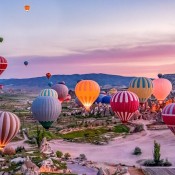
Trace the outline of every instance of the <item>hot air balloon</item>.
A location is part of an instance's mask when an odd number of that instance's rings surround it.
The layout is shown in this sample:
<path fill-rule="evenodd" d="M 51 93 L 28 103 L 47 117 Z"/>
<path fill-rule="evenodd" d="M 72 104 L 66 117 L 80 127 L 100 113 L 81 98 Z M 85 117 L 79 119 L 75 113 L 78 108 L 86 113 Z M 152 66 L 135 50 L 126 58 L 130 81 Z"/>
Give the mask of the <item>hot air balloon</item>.
<path fill-rule="evenodd" d="M 54 82 L 49 82 L 48 85 L 50 87 L 52 87 L 53 83 Z"/>
<path fill-rule="evenodd" d="M 174 134 L 175 134 L 175 103 L 172 103 L 168 105 L 163 108 L 162 115 L 163 120 L 165 123 Z"/>
<path fill-rule="evenodd" d="M 0 42 L 3 42 L 3 38 L 1 36 L 0 38 Z"/>
<path fill-rule="evenodd" d="M 53 89 L 57 92 L 58 96 L 58 99 L 61 101 L 59 102 L 63 102 L 66 97 L 67 97 L 68 93 L 68 89 L 66 85 L 61 83 L 57 84 L 56 84 L 52 86 L 52 90 Z"/>
<path fill-rule="evenodd" d="M 10 112 L 6 112 L 0 111 L 0 149 L 2 149 L 15 137 L 18 132 L 20 128 L 20 121 L 18 117 L 14 114 Z"/>
<path fill-rule="evenodd" d="M 49 80 L 51 76 L 51 73 L 46 73 L 46 76 Z"/>
<path fill-rule="evenodd" d="M 94 82 L 96 81 L 90 80 L 83 80 L 78 83 L 77 84 L 75 88 L 75 93 L 77 97 L 86 109 L 87 110 L 89 110 L 91 106 L 97 98 L 98 97 L 100 92 L 100 88 L 98 84 L 98 83 Z"/>
<path fill-rule="evenodd" d="M 112 95 L 111 96 L 117 93 L 117 89 L 113 88 L 111 89 L 110 89 L 108 93 L 110 94 L 108 95 Z"/>
<path fill-rule="evenodd" d="M 129 87 L 129 89 L 128 90 L 135 93 L 139 98 L 139 100 L 140 104 L 144 104 L 151 95 L 152 95 L 153 91 L 153 84 L 151 79 L 143 77 L 138 77 L 140 78 L 135 78 L 132 80 L 131 81 Z"/>
<path fill-rule="evenodd" d="M 27 66 L 28 65 L 28 61 L 24 61 L 24 65 Z"/>
<path fill-rule="evenodd" d="M 27 10 L 27 13 L 30 9 L 30 5 L 25 5 L 24 8 L 26 12 Z"/>
<path fill-rule="evenodd" d="M 40 93 L 39 97 L 40 96 L 50 96 L 55 98 L 58 99 L 58 95 L 56 91 L 52 89 L 43 89 Z"/>
<path fill-rule="evenodd" d="M 68 94 L 64 101 L 67 102 L 69 102 L 71 100 L 71 96 L 72 95 Z"/>
<path fill-rule="evenodd" d="M 102 99 L 102 103 L 106 104 L 110 104 L 111 96 L 107 95 L 108 96 L 104 96 Z"/>
<path fill-rule="evenodd" d="M 153 82 L 153 88 L 154 86 L 153 90 L 153 94 L 160 103 L 162 103 L 170 93 L 172 89 L 172 83 L 168 80 L 164 78 L 160 78 L 162 77 L 161 75 L 159 79 L 154 79 Z"/>
<path fill-rule="evenodd" d="M 4 86 L 5 85 L 0 84 L 0 90 L 2 90 Z"/>
<path fill-rule="evenodd" d="M 39 121 L 39 122 L 45 129 L 49 129 L 53 122 L 57 119 L 61 112 L 61 104 L 56 98 L 49 96 L 39 96 L 33 101 L 32 106 L 32 112 L 35 119 Z"/>
<path fill-rule="evenodd" d="M 7 67 L 8 64 L 6 59 L 4 57 L 0 56 L 0 75 L 4 72 Z"/>
<path fill-rule="evenodd" d="M 97 99 L 96 99 L 94 103 L 101 103 L 102 102 L 102 98 L 106 95 L 100 94 Z"/>
<path fill-rule="evenodd" d="M 125 123 L 129 121 L 133 115 L 138 109 L 139 107 L 139 101 L 138 97 L 135 93 L 127 91 L 121 91 L 112 96 L 110 103 L 111 105 L 112 110 L 113 110 L 123 123 Z"/>

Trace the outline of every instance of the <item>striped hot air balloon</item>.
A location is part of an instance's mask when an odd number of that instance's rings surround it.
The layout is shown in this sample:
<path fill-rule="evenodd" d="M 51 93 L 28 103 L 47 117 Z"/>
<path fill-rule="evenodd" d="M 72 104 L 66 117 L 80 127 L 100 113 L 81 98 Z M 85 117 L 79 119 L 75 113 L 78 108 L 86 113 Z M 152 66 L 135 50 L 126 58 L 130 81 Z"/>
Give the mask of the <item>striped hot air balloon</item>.
<path fill-rule="evenodd" d="M 151 95 L 152 95 L 153 91 L 153 84 L 151 79 L 143 77 L 138 77 L 140 78 L 135 78 L 132 80 L 131 81 L 129 87 L 128 91 L 129 90 L 131 92 L 135 93 L 139 98 L 139 100 L 140 104 L 144 104 Z"/>
<path fill-rule="evenodd" d="M 165 123 L 174 134 L 175 134 L 175 103 L 172 103 L 168 105 L 163 108 L 162 115 L 163 120 Z"/>
<path fill-rule="evenodd" d="M 7 67 L 8 64 L 6 59 L 4 57 L 0 56 L 0 75 L 4 72 Z"/>
<path fill-rule="evenodd" d="M 52 89 L 43 89 L 40 93 L 39 97 L 40 96 L 50 96 L 55 98 L 58 99 L 58 95 L 56 91 Z"/>
<path fill-rule="evenodd" d="M 123 92 L 119 92 L 112 96 L 110 104 L 112 109 L 120 119 L 123 123 L 124 123 L 128 122 L 136 111 L 138 110 L 139 106 L 139 100 L 137 95 L 131 92 L 125 91 L 121 91 Z"/>
<path fill-rule="evenodd" d="M 172 83 L 168 80 L 164 78 L 159 77 L 161 78 L 157 79 L 154 79 L 153 82 L 153 86 L 154 86 L 153 90 L 153 94 L 160 103 L 162 103 L 170 93 L 172 89 Z"/>
<path fill-rule="evenodd" d="M 0 111 L 0 149 L 2 149 L 15 137 L 18 132 L 20 128 L 20 121 L 18 117 L 14 114 L 10 112 L 6 112 Z"/>
<path fill-rule="evenodd" d="M 45 129 L 49 129 L 53 122 L 57 119 L 61 112 L 61 104 L 56 98 L 49 96 L 39 96 L 33 101 L 32 106 L 32 112 L 35 119 L 39 121 L 39 122 Z"/>
<path fill-rule="evenodd" d="M 95 101 L 99 95 L 100 93 L 100 88 L 97 82 L 96 82 L 92 80 L 83 80 L 78 83 L 77 84 L 75 88 L 75 93 L 77 97 L 86 109 L 87 110 L 89 110 L 91 106 Z"/>
<path fill-rule="evenodd" d="M 62 102 L 64 101 L 68 94 L 68 88 L 65 84 L 59 83 L 54 85 L 53 84 L 52 89 L 53 89 L 57 92 L 59 101 Z"/>

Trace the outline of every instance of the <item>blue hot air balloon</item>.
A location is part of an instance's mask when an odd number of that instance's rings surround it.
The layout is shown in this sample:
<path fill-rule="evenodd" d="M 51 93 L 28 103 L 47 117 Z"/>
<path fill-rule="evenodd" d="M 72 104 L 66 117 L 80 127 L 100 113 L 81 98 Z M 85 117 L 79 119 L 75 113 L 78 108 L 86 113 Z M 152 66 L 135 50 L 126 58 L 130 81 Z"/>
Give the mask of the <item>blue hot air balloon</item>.
<path fill-rule="evenodd" d="M 111 96 L 107 95 L 108 96 L 104 96 L 102 99 L 102 103 L 106 104 L 110 104 Z"/>
<path fill-rule="evenodd" d="M 27 66 L 28 65 L 28 61 L 24 61 L 24 65 Z"/>
<path fill-rule="evenodd" d="M 100 94 L 94 103 L 102 103 L 102 99 L 105 95 L 104 94 Z"/>
<path fill-rule="evenodd" d="M 48 85 L 50 87 L 52 87 L 53 83 L 54 82 L 49 82 Z"/>
<path fill-rule="evenodd" d="M 35 119 L 39 121 L 39 122 L 45 129 L 49 129 L 52 124 L 59 116 L 61 112 L 61 104 L 58 99 L 55 98 L 50 96 L 39 96 L 33 101 L 31 110 L 32 110 L 33 115 Z"/>

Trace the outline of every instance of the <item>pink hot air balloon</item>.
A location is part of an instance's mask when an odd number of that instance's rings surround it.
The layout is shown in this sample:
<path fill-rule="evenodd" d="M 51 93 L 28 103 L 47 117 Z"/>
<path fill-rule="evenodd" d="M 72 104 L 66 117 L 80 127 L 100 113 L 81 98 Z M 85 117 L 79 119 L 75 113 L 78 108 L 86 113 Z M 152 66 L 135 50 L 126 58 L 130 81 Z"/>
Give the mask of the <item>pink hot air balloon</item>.
<path fill-rule="evenodd" d="M 172 103 L 168 105 L 164 107 L 164 108 L 162 112 L 162 116 L 163 120 L 165 123 L 174 134 L 175 134 L 175 103 Z"/>
<path fill-rule="evenodd" d="M 153 80 L 153 94 L 159 102 L 163 102 L 170 93 L 172 89 L 172 84 L 169 80 L 159 77 L 161 78 Z"/>
<path fill-rule="evenodd" d="M 68 94 L 68 88 L 65 84 L 59 83 L 54 85 L 53 84 L 52 89 L 54 89 L 58 94 L 58 99 L 61 101 L 59 102 L 63 102 L 66 98 Z"/>
<path fill-rule="evenodd" d="M 112 109 L 115 113 L 120 119 L 123 123 L 124 123 L 128 122 L 136 111 L 138 110 L 139 106 L 139 101 L 138 96 L 134 93 L 127 91 L 121 91 L 112 96 L 110 103 L 112 108 Z"/>
<path fill-rule="evenodd" d="M 0 150 L 4 148 L 16 135 L 18 132 L 20 128 L 20 121 L 18 117 L 14 114 L 10 112 L 4 112 L 0 111 Z"/>

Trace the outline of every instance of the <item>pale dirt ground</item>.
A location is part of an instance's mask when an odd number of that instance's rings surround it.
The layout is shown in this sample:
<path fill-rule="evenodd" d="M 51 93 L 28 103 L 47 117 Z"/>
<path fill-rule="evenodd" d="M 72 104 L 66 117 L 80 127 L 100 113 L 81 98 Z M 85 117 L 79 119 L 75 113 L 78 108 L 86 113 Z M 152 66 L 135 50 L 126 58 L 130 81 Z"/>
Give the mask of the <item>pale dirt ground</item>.
<path fill-rule="evenodd" d="M 88 160 L 94 161 L 97 162 L 120 163 L 128 165 L 135 165 L 139 166 L 136 162 L 142 159 L 150 159 L 152 158 L 153 146 L 154 140 L 161 144 L 161 158 L 168 158 L 169 162 L 170 160 L 175 167 L 175 158 L 174 154 L 175 150 L 175 137 L 172 132 L 168 129 L 167 130 L 145 131 L 142 132 L 137 134 L 129 135 L 125 138 L 117 138 L 113 141 L 111 141 L 108 145 L 100 146 L 102 145 L 97 145 L 66 142 L 61 140 L 54 140 L 50 141 L 50 145 L 54 151 L 59 150 L 63 151 L 65 154 L 65 152 L 69 152 L 73 157 L 76 157 L 83 153 L 87 156 Z M 138 156 L 132 155 L 133 151 L 136 146 L 139 146 L 142 150 L 142 155 Z M 146 124 L 149 122 L 142 120 L 144 121 L 137 121 Z"/>

